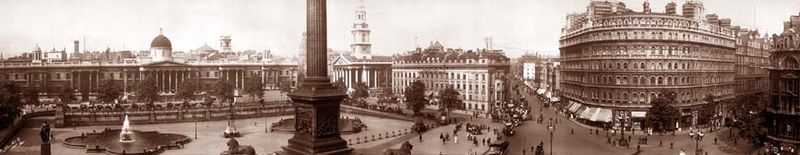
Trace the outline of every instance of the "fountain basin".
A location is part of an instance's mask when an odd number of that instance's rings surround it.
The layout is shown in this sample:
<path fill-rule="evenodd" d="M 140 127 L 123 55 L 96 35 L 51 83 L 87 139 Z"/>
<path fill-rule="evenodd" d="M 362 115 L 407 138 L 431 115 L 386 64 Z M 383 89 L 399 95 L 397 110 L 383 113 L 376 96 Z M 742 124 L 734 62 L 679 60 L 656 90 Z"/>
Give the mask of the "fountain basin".
<path fill-rule="evenodd" d="M 87 133 L 80 136 L 70 137 L 65 139 L 63 144 L 75 148 L 85 148 L 88 153 L 98 153 L 121 154 L 158 154 L 168 149 L 172 149 L 181 148 L 182 145 L 191 141 L 190 137 L 178 134 L 160 133 L 156 131 L 148 131 L 128 130 L 133 134 L 129 134 L 132 141 L 120 142 L 120 133 L 123 132 L 119 129 L 113 129 L 109 130 L 105 130 L 99 133 Z"/>

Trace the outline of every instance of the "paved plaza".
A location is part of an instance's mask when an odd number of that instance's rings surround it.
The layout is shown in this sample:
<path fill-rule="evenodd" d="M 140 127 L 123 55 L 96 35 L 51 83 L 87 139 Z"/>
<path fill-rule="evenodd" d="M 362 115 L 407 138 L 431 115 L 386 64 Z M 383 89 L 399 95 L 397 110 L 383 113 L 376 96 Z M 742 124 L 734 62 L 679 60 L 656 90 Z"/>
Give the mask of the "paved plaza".
<path fill-rule="evenodd" d="M 236 120 L 236 125 L 240 131 L 244 136 L 236 139 L 243 145 L 249 145 L 253 146 L 258 154 L 266 154 L 281 150 L 280 146 L 286 146 L 288 138 L 291 138 L 292 134 L 279 133 L 275 132 L 265 133 L 265 123 L 270 124 L 278 121 L 282 118 L 289 118 L 292 116 L 281 116 L 277 117 L 244 119 Z M 204 154 L 218 154 L 227 148 L 226 143 L 228 140 L 222 137 L 222 131 L 224 131 L 227 123 L 226 121 L 207 121 L 197 123 L 197 139 L 194 139 L 182 149 L 167 150 L 163 154 L 167 155 Z M 355 134 L 341 136 L 346 140 L 350 139 L 383 133 L 410 127 L 414 123 L 405 121 L 353 114 L 346 113 L 341 116 L 360 118 L 364 123 L 368 125 L 368 130 Z M 91 132 L 96 129 L 99 132 L 106 128 L 116 129 L 122 127 L 121 126 L 85 126 L 73 128 L 54 128 L 51 132 L 55 135 L 56 139 L 52 144 L 52 152 L 56 154 L 73 155 L 86 154 L 84 149 L 68 148 L 62 144 L 62 140 L 66 137 L 77 136 L 84 132 Z M 134 130 L 149 131 L 157 131 L 163 133 L 176 133 L 185 135 L 189 137 L 194 138 L 195 128 L 195 123 L 191 122 L 183 123 L 131 125 Z M 38 154 L 40 141 L 38 136 L 39 128 L 24 128 L 16 135 L 27 143 L 15 148 L 7 154 L 11 155 Z M 378 141 L 349 146 L 355 148 L 366 148 L 375 146 L 392 138 Z"/>

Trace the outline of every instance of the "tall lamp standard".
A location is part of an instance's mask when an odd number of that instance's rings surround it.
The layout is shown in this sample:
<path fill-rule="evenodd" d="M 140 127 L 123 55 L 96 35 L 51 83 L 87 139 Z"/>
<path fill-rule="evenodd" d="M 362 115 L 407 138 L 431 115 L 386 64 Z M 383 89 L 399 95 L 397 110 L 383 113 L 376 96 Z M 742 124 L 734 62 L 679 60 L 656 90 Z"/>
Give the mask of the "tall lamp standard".
<path fill-rule="evenodd" d="M 548 129 L 550 136 L 550 144 L 551 142 L 550 149 L 550 155 L 552 155 L 554 150 L 553 149 L 553 133 L 555 129 L 555 126 L 554 126 L 552 118 L 548 121 Z"/>
<path fill-rule="evenodd" d="M 689 135 L 691 139 L 696 141 L 696 154 L 702 154 L 700 149 L 699 148 L 699 141 L 701 141 L 704 136 L 704 135 L 701 130 L 700 132 L 699 130 L 697 131 L 690 131 Z"/>

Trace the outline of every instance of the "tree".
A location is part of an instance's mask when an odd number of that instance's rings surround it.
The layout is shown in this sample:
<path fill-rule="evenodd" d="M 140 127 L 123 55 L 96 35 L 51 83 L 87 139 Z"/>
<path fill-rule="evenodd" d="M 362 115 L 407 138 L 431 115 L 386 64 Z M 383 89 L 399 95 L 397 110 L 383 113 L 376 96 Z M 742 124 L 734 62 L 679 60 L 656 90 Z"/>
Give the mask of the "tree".
<path fill-rule="evenodd" d="M 140 82 L 139 83 L 136 92 L 137 97 L 140 102 L 144 102 L 148 105 L 149 109 L 154 107 L 154 102 L 157 102 L 159 99 L 159 90 L 157 89 L 157 85 L 156 81 L 152 77 L 148 77 L 147 79 Z"/>
<path fill-rule="evenodd" d="M 344 81 L 341 78 L 332 83 L 333 86 L 340 90 L 345 92 L 347 91 L 347 87 Z"/>
<path fill-rule="evenodd" d="M 648 112 L 646 118 L 652 127 L 657 131 L 663 132 L 664 131 L 673 130 L 674 128 L 673 124 L 679 120 L 680 114 L 679 110 L 674 107 L 676 96 L 675 92 L 665 92 L 663 96 L 658 97 L 650 102 L 651 107 Z"/>
<path fill-rule="evenodd" d="M 404 94 L 405 94 L 405 101 L 407 105 L 408 109 L 410 109 L 414 112 L 415 118 L 415 123 L 412 127 L 412 130 L 420 132 L 427 130 L 422 121 L 422 115 L 421 111 L 429 101 L 425 97 L 425 86 L 420 80 L 416 80 L 406 87 Z"/>
<path fill-rule="evenodd" d="M 234 85 L 231 81 L 227 80 L 220 80 L 216 85 L 216 95 L 221 104 L 226 102 L 233 103 L 234 95 Z"/>
<path fill-rule="evenodd" d="M 25 104 L 30 105 L 37 105 L 40 103 L 39 100 L 40 89 L 37 87 L 26 87 L 22 93 L 22 99 Z"/>
<path fill-rule="evenodd" d="M 459 97 L 460 96 L 459 92 L 458 92 L 451 87 L 449 87 L 439 91 L 439 96 L 438 96 L 440 104 L 441 104 L 440 107 L 446 112 L 450 112 L 454 110 L 461 110 L 465 109 L 465 106 L 463 102 Z"/>
<path fill-rule="evenodd" d="M 14 122 L 17 117 L 21 111 L 20 108 L 22 105 L 20 93 L 21 93 L 21 88 L 17 85 L 13 83 L 9 82 L 0 83 L 0 129 L 4 129 Z"/>
<path fill-rule="evenodd" d="M 176 91 L 176 96 L 181 99 L 185 101 L 189 101 L 194 99 L 195 95 L 194 94 L 197 90 L 197 86 L 196 79 L 188 79 L 186 80 L 185 80 L 179 84 L 177 92 Z"/>
<path fill-rule="evenodd" d="M 71 103 L 77 100 L 77 98 L 74 93 L 74 92 L 71 88 L 67 87 L 62 87 L 62 89 L 60 93 L 59 94 L 59 99 L 60 99 L 62 103 L 67 103 L 65 104 Z"/>
<path fill-rule="evenodd" d="M 413 81 L 408 87 L 407 86 L 404 93 L 405 97 L 405 101 L 407 105 L 407 108 L 413 110 L 414 114 L 418 116 L 421 115 L 421 111 L 425 106 L 428 102 L 428 101 L 425 97 L 425 86 L 421 81 L 417 80 Z"/>
<path fill-rule="evenodd" d="M 114 101 L 121 96 L 122 96 L 122 89 L 120 85 L 116 82 L 113 80 L 104 80 L 100 86 L 99 94 L 98 99 L 105 103 L 110 103 Z"/>
<path fill-rule="evenodd" d="M 736 123 L 734 127 L 738 129 L 738 137 L 743 138 L 755 146 L 759 146 L 762 142 L 760 138 L 762 134 L 763 136 L 762 129 L 763 117 L 757 113 L 750 113 L 742 115 L 737 117 L 738 123 Z"/>
<path fill-rule="evenodd" d="M 396 102 L 396 98 L 392 92 L 392 88 L 390 87 L 383 87 L 380 96 L 379 94 L 379 98 L 378 103 L 383 104 L 389 104 L 394 102 L 395 100 Z"/>
<path fill-rule="evenodd" d="M 354 99 L 362 100 L 368 97 L 369 97 L 368 86 L 363 82 L 357 82 L 355 85 L 354 89 L 355 89 L 353 94 L 352 95 Z"/>
<path fill-rule="evenodd" d="M 764 121 L 761 115 L 766 108 L 767 107 L 763 104 L 765 99 L 763 95 L 757 94 L 753 94 L 755 95 L 741 97 L 737 99 L 729 107 L 735 121 L 733 128 L 738 130 L 737 137 L 743 138 L 749 142 L 755 145 L 761 144 L 760 136 L 763 135 L 762 124 Z"/>
<path fill-rule="evenodd" d="M 703 106 L 699 113 L 698 119 L 698 123 L 708 125 L 712 122 L 714 118 L 717 111 L 717 104 L 718 104 L 715 100 L 715 96 L 711 94 L 707 94 L 704 99 L 704 100 L 707 104 Z"/>
<path fill-rule="evenodd" d="M 248 78 L 245 82 L 244 88 L 244 92 L 245 92 L 251 96 L 251 98 L 256 98 L 262 99 L 262 98 L 264 94 L 264 85 L 259 78 Z"/>

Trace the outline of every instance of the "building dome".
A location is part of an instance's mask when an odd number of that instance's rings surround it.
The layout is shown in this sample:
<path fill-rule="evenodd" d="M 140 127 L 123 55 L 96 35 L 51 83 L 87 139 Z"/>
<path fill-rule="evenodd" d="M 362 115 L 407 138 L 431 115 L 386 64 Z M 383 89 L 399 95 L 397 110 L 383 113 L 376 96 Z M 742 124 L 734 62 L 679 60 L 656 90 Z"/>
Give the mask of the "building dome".
<path fill-rule="evenodd" d="M 42 51 L 40 47 L 38 45 L 37 43 L 33 51 L 34 52 L 41 52 Z"/>
<path fill-rule="evenodd" d="M 154 38 L 151 43 L 151 48 L 162 48 L 171 49 L 171 42 L 168 38 L 161 34 L 160 34 Z"/>

